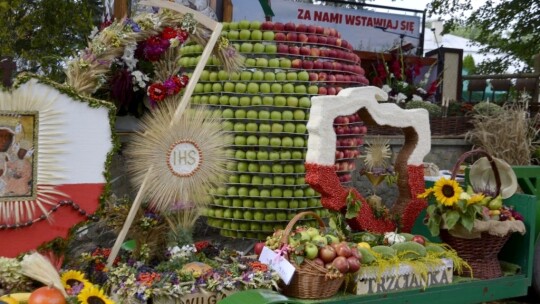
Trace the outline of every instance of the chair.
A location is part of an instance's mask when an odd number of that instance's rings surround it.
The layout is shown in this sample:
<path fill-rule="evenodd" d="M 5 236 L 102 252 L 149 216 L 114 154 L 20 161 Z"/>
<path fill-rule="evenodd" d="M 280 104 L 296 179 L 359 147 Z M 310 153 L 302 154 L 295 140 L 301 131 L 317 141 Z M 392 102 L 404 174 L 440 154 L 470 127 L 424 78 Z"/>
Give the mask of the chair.
<path fill-rule="evenodd" d="M 512 86 L 512 81 L 509 79 L 492 79 L 490 82 L 492 93 L 491 99 L 494 103 L 495 101 L 495 96 L 496 92 L 505 92 L 505 96 L 504 101 L 507 101 L 509 96 L 509 92 Z"/>
<path fill-rule="evenodd" d="M 487 86 L 486 80 L 482 79 L 471 79 L 469 81 L 467 89 L 469 93 L 469 99 L 468 97 L 469 102 L 472 102 L 472 93 L 475 92 L 482 92 L 482 100 L 486 99 L 485 98 L 485 90 Z"/>

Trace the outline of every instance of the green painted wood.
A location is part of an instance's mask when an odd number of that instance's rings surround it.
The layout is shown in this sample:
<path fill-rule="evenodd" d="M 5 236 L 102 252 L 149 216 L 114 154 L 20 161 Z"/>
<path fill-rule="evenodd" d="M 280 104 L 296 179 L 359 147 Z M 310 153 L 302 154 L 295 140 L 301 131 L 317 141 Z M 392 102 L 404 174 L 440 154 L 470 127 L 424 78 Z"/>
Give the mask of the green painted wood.
<path fill-rule="evenodd" d="M 270 290 L 258 289 L 253 290 L 249 290 L 235 293 L 225 298 L 218 302 L 220 304 L 284 304 L 286 303 L 296 304 L 300 303 L 297 300 L 286 297 L 277 292 Z"/>
<path fill-rule="evenodd" d="M 538 238 L 540 231 L 540 166 L 511 166 L 516 174 L 517 180 L 520 187 L 525 194 L 536 195 L 539 206 L 536 211 L 536 225 L 535 234 Z"/>

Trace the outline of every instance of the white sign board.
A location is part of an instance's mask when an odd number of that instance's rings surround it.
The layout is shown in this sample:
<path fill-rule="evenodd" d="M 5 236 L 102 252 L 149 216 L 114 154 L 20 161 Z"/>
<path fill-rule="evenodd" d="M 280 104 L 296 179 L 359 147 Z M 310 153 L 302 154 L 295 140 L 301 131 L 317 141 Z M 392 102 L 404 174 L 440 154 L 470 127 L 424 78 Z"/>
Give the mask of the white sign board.
<path fill-rule="evenodd" d="M 410 43 L 417 48 L 420 39 L 421 17 L 377 12 L 362 9 L 351 9 L 282 0 L 271 0 L 271 6 L 275 15 L 271 21 L 284 23 L 291 22 L 296 24 L 317 25 L 334 28 L 341 33 L 343 39 L 351 43 L 355 50 L 381 52 L 400 44 L 400 34 L 403 35 L 403 44 Z M 247 0 L 233 0 L 233 21 L 248 20 L 264 20 L 265 16 L 259 1 Z"/>
<path fill-rule="evenodd" d="M 287 286 L 290 282 L 295 272 L 295 267 L 291 263 L 281 256 L 280 256 L 269 248 L 265 246 L 262 251 L 259 260 L 262 263 L 268 265 L 272 269 L 277 272 L 280 277 Z"/>

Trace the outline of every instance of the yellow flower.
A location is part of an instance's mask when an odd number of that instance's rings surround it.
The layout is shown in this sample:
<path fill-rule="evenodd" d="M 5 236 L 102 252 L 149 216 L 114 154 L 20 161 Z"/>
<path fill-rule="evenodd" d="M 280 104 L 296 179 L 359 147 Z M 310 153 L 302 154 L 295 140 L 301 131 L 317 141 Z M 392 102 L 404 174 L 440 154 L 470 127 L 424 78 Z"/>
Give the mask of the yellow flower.
<path fill-rule="evenodd" d="M 481 202 L 485 197 L 484 194 L 480 193 L 474 193 L 467 201 L 467 205 L 474 204 Z"/>
<path fill-rule="evenodd" d="M 461 194 L 463 190 L 456 181 L 451 179 L 447 179 L 443 177 L 437 180 L 433 188 L 434 194 L 436 199 L 438 203 L 447 206 L 452 206 L 458 201 Z"/>
<path fill-rule="evenodd" d="M 433 188 L 429 188 L 427 189 L 426 189 L 424 193 L 418 194 L 417 198 L 425 199 L 429 197 L 429 195 L 430 195 L 434 192 Z"/>
<path fill-rule="evenodd" d="M 72 270 L 70 270 L 63 273 L 62 272 L 61 280 L 63 285 L 65 289 L 70 289 L 77 285 L 83 284 L 84 288 L 92 284 L 85 278 L 85 276 L 83 272 Z"/>
<path fill-rule="evenodd" d="M 77 297 L 78 301 L 83 304 L 114 304 L 114 301 L 113 301 L 104 294 L 103 290 L 95 286 L 90 286 L 87 288 L 83 289 L 79 295 Z"/>

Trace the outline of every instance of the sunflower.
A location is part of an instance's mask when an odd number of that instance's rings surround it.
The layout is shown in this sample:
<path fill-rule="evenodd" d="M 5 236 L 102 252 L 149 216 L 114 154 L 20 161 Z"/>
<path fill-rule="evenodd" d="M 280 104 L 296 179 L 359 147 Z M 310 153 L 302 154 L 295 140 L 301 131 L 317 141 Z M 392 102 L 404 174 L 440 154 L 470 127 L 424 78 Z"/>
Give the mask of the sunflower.
<path fill-rule="evenodd" d="M 113 301 L 104 294 L 103 290 L 97 287 L 92 285 L 82 290 L 80 294 L 77 297 L 78 301 L 83 304 L 114 304 L 114 301 Z"/>
<path fill-rule="evenodd" d="M 467 201 L 467 205 L 474 204 L 481 202 L 485 197 L 485 195 L 481 193 L 475 193 L 477 194 L 473 194 Z"/>
<path fill-rule="evenodd" d="M 434 194 L 437 201 L 439 203 L 446 206 L 453 206 L 459 199 L 460 195 L 463 191 L 463 190 L 456 181 L 451 179 L 447 179 L 443 177 L 437 180 L 433 188 Z"/>
<path fill-rule="evenodd" d="M 433 188 L 429 188 L 425 190 L 426 191 L 422 193 L 417 195 L 417 198 L 424 199 L 428 198 L 434 191 Z"/>
<path fill-rule="evenodd" d="M 87 287 L 92 284 L 85 278 L 85 276 L 83 272 L 73 270 L 69 270 L 69 271 L 64 272 L 61 277 L 61 280 L 63 285 L 66 290 L 68 289 L 72 289 L 74 287 L 78 285 L 82 285 L 79 289 L 83 289 Z"/>

